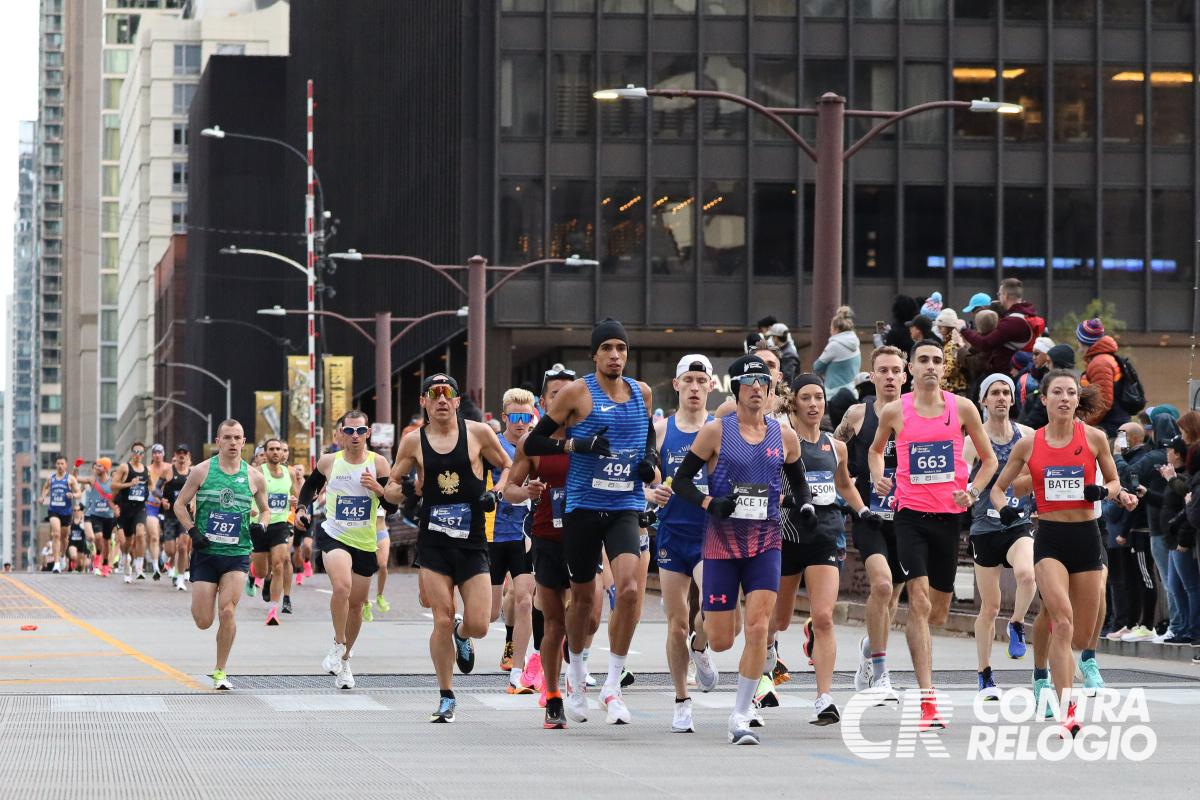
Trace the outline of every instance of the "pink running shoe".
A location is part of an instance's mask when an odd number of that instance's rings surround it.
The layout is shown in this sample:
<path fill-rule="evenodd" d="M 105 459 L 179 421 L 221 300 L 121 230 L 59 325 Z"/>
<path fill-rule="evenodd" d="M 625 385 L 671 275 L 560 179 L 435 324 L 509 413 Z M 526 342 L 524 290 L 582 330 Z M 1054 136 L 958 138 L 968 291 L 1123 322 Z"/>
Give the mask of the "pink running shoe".
<path fill-rule="evenodd" d="M 539 692 L 544 692 L 544 676 L 541 666 L 540 654 L 535 652 L 527 659 L 523 673 L 522 679 L 524 683 Z"/>
<path fill-rule="evenodd" d="M 295 582 L 297 586 L 303 585 L 303 577 L 304 577 L 302 572 L 298 572 L 295 576 Z"/>
<path fill-rule="evenodd" d="M 304 564 L 304 577 L 309 578 L 313 576 L 313 570 L 311 561 L 305 561 Z"/>
<path fill-rule="evenodd" d="M 280 623 L 274 608 L 270 608 L 266 620 L 266 626 L 278 626 Z"/>

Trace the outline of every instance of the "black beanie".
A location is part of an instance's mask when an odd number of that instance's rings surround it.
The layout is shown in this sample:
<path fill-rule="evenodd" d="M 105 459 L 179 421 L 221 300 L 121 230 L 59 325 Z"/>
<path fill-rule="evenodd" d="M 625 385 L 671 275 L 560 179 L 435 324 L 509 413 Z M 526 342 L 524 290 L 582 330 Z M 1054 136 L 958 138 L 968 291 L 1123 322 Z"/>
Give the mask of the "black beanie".
<path fill-rule="evenodd" d="M 622 324 L 610 316 L 595 325 L 591 335 L 591 353 L 596 353 L 603 342 L 617 338 L 628 345 L 628 337 Z"/>
<path fill-rule="evenodd" d="M 739 396 L 740 386 L 736 379 L 742 375 L 759 374 L 766 375 L 768 379 L 773 380 L 770 368 L 762 358 L 754 352 L 743 356 L 733 361 L 728 369 L 728 374 L 731 379 L 731 390 L 735 399 Z"/>

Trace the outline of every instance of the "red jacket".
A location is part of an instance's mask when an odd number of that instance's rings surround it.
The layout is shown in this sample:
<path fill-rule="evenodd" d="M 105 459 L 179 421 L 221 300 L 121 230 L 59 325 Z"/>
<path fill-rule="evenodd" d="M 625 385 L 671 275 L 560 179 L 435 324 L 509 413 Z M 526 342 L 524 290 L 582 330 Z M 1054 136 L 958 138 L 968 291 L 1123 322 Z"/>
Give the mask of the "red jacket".
<path fill-rule="evenodd" d="M 1022 316 L 1013 316 L 1017 314 L 1032 316 L 1037 314 L 1031 303 L 1020 301 L 1009 308 L 994 330 L 984 336 L 969 328 L 964 328 L 961 332 L 963 338 L 975 351 L 987 354 L 987 372 L 1008 374 L 1012 355 L 1032 338 L 1032 329 Z"/>

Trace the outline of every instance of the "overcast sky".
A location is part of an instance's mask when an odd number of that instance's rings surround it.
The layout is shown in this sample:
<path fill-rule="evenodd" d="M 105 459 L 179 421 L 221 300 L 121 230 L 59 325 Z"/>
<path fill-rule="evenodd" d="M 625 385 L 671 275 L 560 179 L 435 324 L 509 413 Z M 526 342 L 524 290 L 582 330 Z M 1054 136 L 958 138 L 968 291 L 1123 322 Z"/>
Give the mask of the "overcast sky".
<path fill-rule="evenodd" d="M 19 121 L 36 119 L 38 90 L 38 0 L 4 0 L 4 22 L 0 29 L 0 73 L 4 78 L 0 83 L 0 294 L 7 296 L 12 292 L 13 257 L 13 231 L 18 187 L 17 178 Z M 0 328 L 0 387 L 7 388 L 8 372 L 8 355 L 12 348 L 8 340 L 9 326 L 6 306 Z"/>

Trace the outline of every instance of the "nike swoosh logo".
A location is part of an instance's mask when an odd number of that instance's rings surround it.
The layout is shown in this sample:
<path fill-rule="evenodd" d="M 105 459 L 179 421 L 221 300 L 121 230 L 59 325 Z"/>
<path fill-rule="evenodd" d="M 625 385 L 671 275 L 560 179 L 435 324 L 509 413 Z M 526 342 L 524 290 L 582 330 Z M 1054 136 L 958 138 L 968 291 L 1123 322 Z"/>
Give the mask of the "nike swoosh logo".
<path fill-rule="evenodd" d="M 601 405 L 599 410 L 602 412 L 608 412 L 612 410 L 616 407 L 615 404 L 607 406 Z"/>
<path fill-rule="evenodd" d="M 903 566 L 902 562 L 897 561 L 898 565 L 900 566 L 901 570 L 906 577 L 909 573 L 909 570 Z"/>

